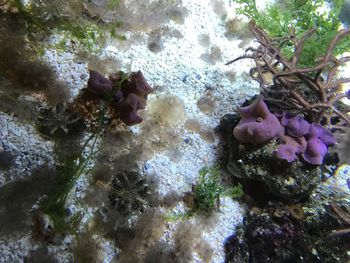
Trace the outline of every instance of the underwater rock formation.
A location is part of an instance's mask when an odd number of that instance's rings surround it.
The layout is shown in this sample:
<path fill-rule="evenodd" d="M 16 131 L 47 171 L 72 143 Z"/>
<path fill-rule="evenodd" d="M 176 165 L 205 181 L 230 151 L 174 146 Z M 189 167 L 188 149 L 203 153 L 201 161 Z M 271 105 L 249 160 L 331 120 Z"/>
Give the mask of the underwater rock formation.
<path fill-rule="evenodd" d="M 96 71 L 90 70 L 90 77 L 88 81 L 88 90 L 100 96 L 106 97 L 111 96 L 111 104 L 119 114 L 119 118 L 128 126 L 134 125 L 140 123 L 143 119 L 138 115 L 137 111 L 145 108 L 148 95 L 153 92 L 153 90 L 144 77 L 141 71 L 133 72 L 128 76 L 121 72 L 111 75 L 109 80 Z"/>
<path fill-rule="evenodd" d="M 288 165 L 285 160 L 280 159 L 276 154 L 276 150 L 281 143 L 280 139 L 274 139 L 269 142 L 262 145 L 247 144 L 243 145 L 238 141 L 232 133 L 232 131 L 239 121 L 238 115 L 227 114 L 221 119 L 220 128 L 224 141 L 227 145 L 228 156 L 227 163 L 227 168 L 234 177 L 245 180 L 259 182 L 264 191 L 285 200 L 300 200 L 309 194 L 321 181 L 321 171 L 320 167 L 311 165 L 298 159 Z M 288 153 L 293 156 L 296 152 Z"/>
<path fill-rule="evenodd" d="M 334 228 L 341 228 L 343 224 L 331 213 L 327 204 L 313 201 L 303 205 L 295 205 L 287 206 L 280 203 L 276 203 L 270 202 L 265 209 L 252 209 L 245 218 L 242 227 L 238 228 L 237 232 L 227 239 L 225 243 L 226 258 L 225 262 L 233 262 L 237 263 L 250 262 L 254 263 L 265 262 L 347 262 L 349 258 L 346 252 L 349 248 L 349 243 L 342 242 L 342 239 L 329 237 L 330 231 Z M 310 212 L 305 215 L 303 211 L 303 206 Z M 322 196 L 327 195 L 323 191 Z"/>
<path fill-rule="evenodd" d="M 265 103 L 262 96 L 259 96 L 254 103 L 249 106 L 244 107 L 240 107 L 237 109 L 241 117 L 240 121 L 234 129 L 233 132 L 234 135 L 237 140 L 242 143 L 250 143 L 256 145 L 264 143 L 276 138 L 283 136 L 284 132 L 284 128 L 283 127 L 276 116 L 270 112 Z"/>
<path fill-rule="evenodd" d="M 233 132 L 234 136 L 240 143 L 258 145 L 269 142 L 273 139 L 277 139 L 283 137 L 285 144 L 277 146 L 276 155 L 281 159 L 290 162 L 297 160 L 297 155 L 301 154 L 304 160 L 309 163 L 315 165 L 321 165 L 328 150 L 327 146 L 335 144 L 335 140 L 330 131 L 319 124 L 315 123 L 311 124 L 302 117 L 298 116 L 291 116 L 286 112 L 279 114 L 274 114 L 270 112 L 261 95 L 249 106 L 237 108 L 242 120 L 234 127 Z"/>
<path fill-rule="evenodd" d="M 334 145 L 336 141 L 330 130 L 315 122 L 310 123 L 301 116 L 296 115 L 294 116 L 286 112 L 271 113 L 261 94 L 251 105 L 237 108 L 239 114 L 233 115 L 227 114 L 221 120 L 220 129 L 224 134 L 223 138 L 228 147 L 228 151 L 227 168 L 236 178 L 252 180 L 260 183 L 265 192 L 286 200 L 299 200 L 309 195 L 314 188 L 321 182 L 322 172 L 321 165 L 330 161 L 330 156 L 327 157 L 328 150 L 328 146 Z M 246 105 L 251 101 L 247 101 L 244 105 Z"/>

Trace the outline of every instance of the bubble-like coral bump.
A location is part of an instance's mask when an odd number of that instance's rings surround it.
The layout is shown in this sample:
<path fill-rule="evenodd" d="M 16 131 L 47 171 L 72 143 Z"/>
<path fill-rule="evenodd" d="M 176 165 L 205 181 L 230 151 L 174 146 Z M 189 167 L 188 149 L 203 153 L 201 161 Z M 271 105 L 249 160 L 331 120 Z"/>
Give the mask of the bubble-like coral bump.
<path fill-rule="evenodd" d="M 259 96 L 254 103 L 248 106 L 244 107 L 238 107 L 238 112 L 241 117 L 241 119 L 237 126 L 234 128 L 233 133 L 235 137 L 239 142 L 244 143 L 249 143 L 257 145 L 270 141 L 270 140 L 278 137 L 282 137 L 284 133 L 284 128 L 276 116 L 270 112 L 268 108 L 263 99 L 263 96 Z"/>

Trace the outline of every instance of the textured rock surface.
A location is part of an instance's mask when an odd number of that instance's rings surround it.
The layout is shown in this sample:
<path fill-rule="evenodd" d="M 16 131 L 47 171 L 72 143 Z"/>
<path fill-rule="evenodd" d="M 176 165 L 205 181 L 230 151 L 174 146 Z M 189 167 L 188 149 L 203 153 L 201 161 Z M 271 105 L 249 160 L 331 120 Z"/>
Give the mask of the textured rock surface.
<path fill-rule="evenodd" d="M 54 163 L 53 143 L 42 138 L 34 128 L 33 126 L 28 123 L 23 122 L 13 117 L 3 113 L 0 113 L 0 157 L 0 161 L 2 164 L 0 167 L 0 185 L 10 181 L 28 176 L 34 168 L 44 165 L 53 165 Z"/>
<path fill-rule="evenodd" d="M 248 262 L 298 262 L 302 261 L 307 262 L 347 262 L 350 258 L 347 252 L 349 248 L 348 237 L 331 238 L 329 235 L 334 229 L 344 228 L 344 223 L 332 213 L 328 203 L 331 198 L 333 202 L 347 206 L 346 196 L 335 194 L 328 187 L 324 187 L 317 190 L 310 200 L 302 205 L 287 206 L 280 203 L 270 202 L 265 209 L 261 210 L 257 208 L 246 216 L 243 223 L 236 233 L 229 238 L 225 244 L 226 256 L 226 262 L 235 262 L 239 263 Z M 293 208 L 297 208 L 305 216 L 301 217 L 296 217 L 293 213 Z"/>

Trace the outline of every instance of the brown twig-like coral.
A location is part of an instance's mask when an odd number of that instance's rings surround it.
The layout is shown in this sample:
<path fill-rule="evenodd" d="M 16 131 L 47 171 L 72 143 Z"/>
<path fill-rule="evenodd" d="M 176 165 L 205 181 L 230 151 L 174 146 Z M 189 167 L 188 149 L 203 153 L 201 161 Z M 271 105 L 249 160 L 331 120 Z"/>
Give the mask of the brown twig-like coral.
<path fill-rule="evenodd" d="M 313 35 L 315 28 L 308 30 L 299 40 L 292 29 L 290 36 L 276 39 L 271 39 L 262 28 L 258 27 L 253 20 L 249 24 L 249 28 L 256 38 L 259 44 L 257 48 L 248 48 L 245 54 L 227 63 L 227 65 L 244 58 L 249 58 L 255 61 L 256 66 L 250 70 L 250 74 L 253 79 L 259 82 L 265 100 L 269 102 L 272 108 L 276 110 L 286 110 L 295 114 L 301 113 L 311 122 L 318 122 L 332 129 L 340 129 L 350 124 L 349 109 L 345 109 L 344 105 L 339 102 L 340 98 L 349 97 L 349 94 L 342 92 L 342 84 L 350 82 L 350 78 L 338 78 L 337 74 L 339 67 L 350 61 L 350 56 L 345 56 L 341 58 L 334 57 L 332 53 L 339 41 L 350 34 L 350 29 L 343 29 L 339 31 L 330 42 L 325 55 L 317 59 L 315 66 L 308 68 L 300 68 L 298 64 L 305 41 Z M 294 52 L 290 59 L 281 54 L 280 48 L 287 42 L 292 43 L 294 47 Z"/>
<path fill-rule="evenodd" d="M 337 205 L 333 203 L 331 203 L 330 206 L 339 219 L 348 226 L 350 225 L 350 215 L 348 211 L 345 211 Z M 350 235 L 350 228 L 344 228 L 346 229 L 336 230 L 334 231 L 329 234 L 328 237 L 349 237 Z"/>

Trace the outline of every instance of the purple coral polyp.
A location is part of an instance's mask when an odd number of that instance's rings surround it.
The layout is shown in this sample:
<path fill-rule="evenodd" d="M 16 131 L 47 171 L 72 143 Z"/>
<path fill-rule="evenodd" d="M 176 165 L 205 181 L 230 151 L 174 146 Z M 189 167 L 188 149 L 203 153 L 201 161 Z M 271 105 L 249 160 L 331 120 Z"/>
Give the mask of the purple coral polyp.
<path fill-rule="evenodd" d="M 105 95 L 112 91 L 112 81 L 111 81 L 103 76 L 98 72 L 93 70 L 90 70 L 90 77 L 88 81 L 88 89 L 95 93 L 99 95 Z"/>
<path fill-rule="evenodd" d="M 288 144 L 281 144 L 283 145 L 279 145 L 276 151 L 278 157 L 281 159 L 285 160 L 289 162 L 293 162 L 296 158 L 296 156 L 297 158 L 295 149 L 292 145 Z"/>
<path fill-rule="evenodd" d="M 267 142 L 277 137 L 282 137 L 284 133 L 284 127 L 280 123 L 278 119 L 275 115 L 270 112 L 267 106 L 263 100 L 263 96 L 259 96 L 254 103 L 249 106 L 245 107 L 240 107 L 237 109 L 240 115 L 241 115 L 241 119 L 237 126 L 234 128 L 233 133 L 235 137 L 239 142 L 244 143 L 249 143 L 257 145 Z"/>
<path fill-rule="evenodd" d="M 318 165 L 322 164 L 323 162 L 324 157 L 326 154 L 328 150 L 326 145 L 319 139 L 315 137 L 308 140 L 306 151 L 302 154 L 304 160 L 311 164 Z"/>
<path fill-rule="evenodd" d="M 277 156 L 281 159 L 283 159 L 289 162 L 293 162 L 297 157 L 297 154 L 304 153 L 307 147 L 307 143 L 304 137 L 299 137 L 297 138 L 286 135 L 283 138 L 285 144 L 283 144 L 279 145 L 276 151 Z"/>
<path fill-rule="evenodd" d="M 286 133 L 294 137 L 300 137 L 306 135 L 309 131 L 310 127 L 310 123 L 308 122 L 303 118 L 299 116 L 289 117 L 287 113 L 286 113 L 282 116 L 281 120 L 281 124 L 286 127 Z"/>
<path fill-rule="evenodd" d="M 328 151 L 328 146 L 335 144 L 335 140 L 333 136 L 329 130 L 325 128 L 321 125 L 316 123 L 309 124 L 307 121 L 300 117 L 293 117 L 289 118 L 286 114 L 282 117 L 281 122 L 286 128 L 286 132 L 294 137 L 290 140 L 284 145 L 279 146 L 276 151 L 277 156 L 281 159 L 288 160 L 286 161 L 290 162 L 294 161 L 297 157 L 296 155 L 291 155 L 290 152 L 294 149 L 292 141 L 300 140 L 301 137 L 306 142 L 306 146 L 302 151 L 298 152 L 301 153 L 304 160 L 309 163 L 315 165 L 322 165 L 324 158 Z"/>
<path fill-rule="evenodd" d="M 315 165 L 319 165 L 323 163 L 323 160 L 328 150 L 328 146 L 336 144 L 335 143 L 335 139 L 329 130 L 325 129 L 324 127 L 319 124 L 313 122 L 310 126 L 310 130 L 308 135 L 307 147 L 305 151 L 302 155 L 305 161 Z"/>
<path fill-rule="evenodd" d="M 330 131 L 319 124 L 315 123 L 312 123 L 310 126 L 309 137 L 312 138 L 317 138 L 321 140 L 326 146 L 333 145 L 337 142 L 336 141 L 334 137 Z"/>

